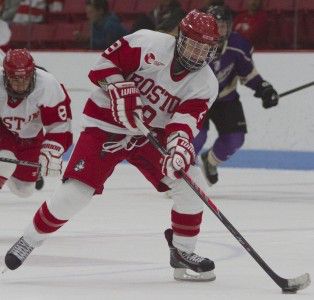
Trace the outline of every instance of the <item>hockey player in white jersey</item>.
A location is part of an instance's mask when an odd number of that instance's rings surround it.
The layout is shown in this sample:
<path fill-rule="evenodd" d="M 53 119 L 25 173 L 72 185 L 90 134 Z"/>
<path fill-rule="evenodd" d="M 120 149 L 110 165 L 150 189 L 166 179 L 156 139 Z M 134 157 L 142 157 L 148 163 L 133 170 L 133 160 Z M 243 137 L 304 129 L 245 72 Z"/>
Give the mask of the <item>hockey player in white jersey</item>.
<path fill-rule="evenodd" d="M 208 192 L 208 187 L 200 169 L 194 165 L 195 155 L 192 141 L 201 127 L 203 117 L 216 98 L 218 91 L 218 82 L 208 64 L 215 56 L 219 36 L 215 19 L 207 14 L 192 10 L 181 22 L 179 34 L 177 38 L 167 34 L 145 30 L 141 30 L 120 39 L 103 52 L 95 68 L 90 71 L 89 77 L 99 88 L 92 93 L 87 101 L 83 114 L 85 130 L 81 133 L 64 175 L 64 182 L 49 201 L 43 203 L 21 237 L 6 254 L 5 261 L 8 268 L 13 270 L 19 267 L 33 250 L 54 232 L 61 228 L 71 217 L 89 203 L 93 195 L 102 193 L 104 183 L 111 175 L 116 165 L 125 160 L 135 166 L 160 193 L 172 189 L 174 204 L 171 211 L 172 228 L 164 231 L 170 250 L 170 264 L 174 269 L 174 278 L 180 280 L 190 280 L 209 281 L 215 279 L 213 261 L 195 254 L 194 251 L 202 220 L 203 203 L 180 177 L 179 170 L 184 169 L 191 176 L 197 179 L 199 185 Z M 163 157 L 137 129 L 134 117 L 134 112 L 142 116 L 143 120 L 170 153 Z M 188 269 L 196 272 L 195 277 L 187 273 Z"/>
<path fill-rule="evenodd" d="M 43 176 L 61 176 L 62 155 L 72 143 L 70 99 L 62 85 L 49 73 L 35 67 L 33 56 L 25 49 L 15 49 L 8 51 L 4 58 L 0 81 L 0 157 L 9 159 L 40 163 L 42 167 L 41 171 Z M 38 175 L 37 168 L 4 162 L 0 162 L 0 190 L 6 183 L 11 192 L 21 197 L 28 197 L 33 193 Z"/>

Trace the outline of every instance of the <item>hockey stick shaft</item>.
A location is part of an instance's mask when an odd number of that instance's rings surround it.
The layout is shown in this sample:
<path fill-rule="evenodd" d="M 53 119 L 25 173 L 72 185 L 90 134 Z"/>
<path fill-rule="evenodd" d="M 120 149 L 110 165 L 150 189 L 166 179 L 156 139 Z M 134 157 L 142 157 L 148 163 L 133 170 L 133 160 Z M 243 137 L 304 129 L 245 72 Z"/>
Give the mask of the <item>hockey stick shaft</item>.
<path fill-rule="evenodd" d="M 245 239 L 238 231 L 220 211 L 217 207 L 213 202 L 205 193 L 194 181 L 188 174 L 181 170 L 180 172 L 183 179 L 199 197 L 205 204 L 216 216 L 245 249 L 264 270 L 273 280 L 278 286 L 282 288 L 287 285 L 287 279 L 282 278 L 274 272 Z M 138 128 L 147 138 L 156 149 L 163 155 L 168 155 L 167 151 L 153 135 L 149 129 L 143 124 L 141 120 L 136 117 L 136 123 Z"/>
<path fill-rule="evenodd" d="M 311 82 L 310 82 L 301 86 L 297 87 L 287 91 L 280 94 L 279 95 L 280 99 L 281 98 L 288 95 L 296 92 L 309 87 L 313 85 L 314 85 L 314 81 L 313 81 Z"/>
<path fill-rule="evenodd" d="M 8 163 L 12 163 L 18 165 L 31 167 L 38 168 L 39 170 L 41 169 L 41 165 L 38 163 L 26 161 L 12 159 L 0 157 L 0 161 Z"/>

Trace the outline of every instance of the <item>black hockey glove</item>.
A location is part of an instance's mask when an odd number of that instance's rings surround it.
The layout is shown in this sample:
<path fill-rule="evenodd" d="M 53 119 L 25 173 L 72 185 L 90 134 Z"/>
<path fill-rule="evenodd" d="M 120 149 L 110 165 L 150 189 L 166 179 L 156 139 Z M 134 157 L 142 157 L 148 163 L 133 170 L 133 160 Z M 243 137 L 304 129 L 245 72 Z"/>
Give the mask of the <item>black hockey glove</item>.
<path fill-rule="evenodd" d="M 265 109 L 275 106 L 278 104 L 279 97 L 277 92 L 273 87 L 271 84 L 266 81 L 262 81 L 258 86 L 255 92 L 254 96 L 262 99 L 262 104 Z"/>

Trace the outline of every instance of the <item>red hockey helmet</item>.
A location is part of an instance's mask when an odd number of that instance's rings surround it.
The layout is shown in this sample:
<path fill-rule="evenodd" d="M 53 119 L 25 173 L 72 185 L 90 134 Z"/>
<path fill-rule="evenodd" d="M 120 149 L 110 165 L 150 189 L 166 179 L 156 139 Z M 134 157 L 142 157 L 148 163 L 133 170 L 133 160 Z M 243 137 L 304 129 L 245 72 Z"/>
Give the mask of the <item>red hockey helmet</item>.
<path fill-rule="evenodd" d="M 191 71 L 198 70 L 215 58 L 216 51 L 218 46 L 219 36 L 217 23 L 214 17 L 205 13 L 195 10 L 193 10 L 187 14 L 185 18 L 183 18 L 179 25 L 180 30 L 176 48 L 178 60 L 183 67 Z"/>
<path fill-rule="evenodd" d="M 3 62 L 4 76 L 4 81 L 6 89 L 8 93 L 11 97 L 19 99 L 23 99 L 31 93 L 34 88 L 35 80 L 35 66 L 33 58 L 29 52 L 25 49 L 14 49 L 8 51 L 5 57 Z"/>

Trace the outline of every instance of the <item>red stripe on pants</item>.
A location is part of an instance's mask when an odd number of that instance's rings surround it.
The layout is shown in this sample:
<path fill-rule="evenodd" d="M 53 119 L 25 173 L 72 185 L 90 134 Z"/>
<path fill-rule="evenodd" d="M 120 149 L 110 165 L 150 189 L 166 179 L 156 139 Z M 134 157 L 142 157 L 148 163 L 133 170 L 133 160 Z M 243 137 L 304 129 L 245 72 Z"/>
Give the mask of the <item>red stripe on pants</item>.
<path fill-rule="evenodd" d="M 172 226 L 174 233 L 178 235 L 192 237 L 197 235 L 200 231 L 200 225 L 202 220 L 202 216 L 203 212 L 202 212 L 195 214 L 182 214 L 172 210 L 171 214 Z"/>
<path fill-rule="evenodd" d="M 46 202 L 44 202 L 40 208 L 39 208 L 34 217 L 33 222 L 36 229 L 39 233 L 50 233 L 54 232 L 63 226 L 68 220 L 60 220 L 54 217 L 50 212 L 47 206 Z"/>

